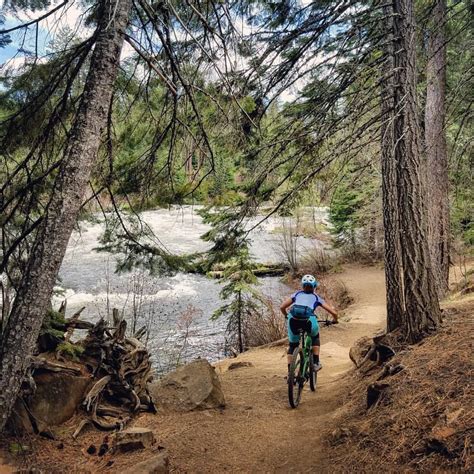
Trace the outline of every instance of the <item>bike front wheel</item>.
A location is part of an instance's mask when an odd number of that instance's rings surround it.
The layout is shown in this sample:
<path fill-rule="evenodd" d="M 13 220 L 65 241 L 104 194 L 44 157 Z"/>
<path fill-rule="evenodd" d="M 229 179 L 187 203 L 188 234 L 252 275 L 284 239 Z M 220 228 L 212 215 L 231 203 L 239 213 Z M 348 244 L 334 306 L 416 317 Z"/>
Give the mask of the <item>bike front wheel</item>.
<path fill-rule="evenodd" d="M 294 351 L 292 357 L 292 361 L 290 366 L 290 370 L 288 376 L 288 393 L 289 403 L 292 408 L 296 408 L 300 401 L 303 388 L 304 384 L 304 373 L 303 375 L 304 358 L 303 353 L 300 347 L 296 347 Z"/>

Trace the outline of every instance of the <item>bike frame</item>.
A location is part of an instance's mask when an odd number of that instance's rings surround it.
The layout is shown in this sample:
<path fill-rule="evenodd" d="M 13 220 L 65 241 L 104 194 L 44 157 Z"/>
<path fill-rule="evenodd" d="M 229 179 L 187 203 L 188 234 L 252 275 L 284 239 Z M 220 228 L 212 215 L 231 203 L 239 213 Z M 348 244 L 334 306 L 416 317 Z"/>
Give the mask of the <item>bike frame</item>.
<path fill-rule="evenodd" d="M 307 374 L 309 370 L 309 363 L 312 351 L 312 340 L 310 335 L 309 335 L 305 332 L 303 332 L 300 336 L 300 345 L 302 349 L 304 360 L 304 362 L 302 370 L 302 374 Z"/>
<path fill-rule="evenodd" d="M 297 348 L 293 349 L 292 360 L 289 370 L 288 383 L 288 391 L 289 403 L 292 408 L 296 408 L 299 404 L 304 385 L 309 380 L 311 391 L 316 391 L 317 376 L 314 372 L 313 363 L 313 348 L 311 332 L 308 333 L 304 328 L 298 328 L 298 335 L 299 339 Z M 328 321 L 321 321 L 317 321 L 327 325 L 332 324 Z M 295 390 L 297 390 L 297 394 L 295 396 Z"/>
<path fill-rule="evenodd" d="M 312 340 L 311 335 L 306 332 L 302 330 L 299 336 L 300 339 L 299 344 L 302 350 L 303 354 L 304 361 L 302 371 L 303 374 L 307 374 L 309 367 L 310 357 L 312 357 Z M 316 320 L 320 323 L 324 323 L 325 325 L 329 325 L 329 320 Z"/>

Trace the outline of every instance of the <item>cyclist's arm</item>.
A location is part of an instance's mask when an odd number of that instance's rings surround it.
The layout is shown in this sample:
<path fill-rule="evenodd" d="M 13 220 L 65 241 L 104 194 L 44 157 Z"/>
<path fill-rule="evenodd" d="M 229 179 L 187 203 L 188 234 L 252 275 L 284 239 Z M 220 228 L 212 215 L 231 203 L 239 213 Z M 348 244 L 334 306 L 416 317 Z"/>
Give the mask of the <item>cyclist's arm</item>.
<path fill-rule="evenodd" d="M 322 308 L 331 314 L 333 318 L 336 323 L 338 322 L 338 314 L 334 307 L 333 307 L 329 304 L 325 302 L 321 305 Z"/>
<path fill-rule="evenodd" d="M 284 316 L 287 317 L 287 313 L 288 313 L 287 309 L 293 304 L 293 302 L 292 298 L 287 298 L 282 304 L 280 308 L 281 311 Z"/>

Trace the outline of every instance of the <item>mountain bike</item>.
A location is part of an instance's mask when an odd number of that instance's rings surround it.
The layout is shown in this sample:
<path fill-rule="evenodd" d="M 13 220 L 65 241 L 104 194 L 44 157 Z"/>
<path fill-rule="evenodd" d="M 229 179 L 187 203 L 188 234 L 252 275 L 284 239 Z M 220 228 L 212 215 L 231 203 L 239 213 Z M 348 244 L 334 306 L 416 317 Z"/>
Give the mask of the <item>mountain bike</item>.
<path fill-rule="evenodd" d="M 310 390 L 314 392 L 316 390 L 317 378 L 317 372 L 314 371 L 314 362 L 312 354 L 312 342 L 311 335 L 304 329 L 298 329 L 299 339 L 299 345 L 295 349 L 292 355 L 292 361 L 290 365 L 290 370 L 288 376 L 288 393 L 289 403 L 292 408 L 296 408 L 299 404 L 305 383 L 309 380 Z M 318 321 L 319 323 L 323 323 L 327 326 L 335 323 L 328 320 Z"/>

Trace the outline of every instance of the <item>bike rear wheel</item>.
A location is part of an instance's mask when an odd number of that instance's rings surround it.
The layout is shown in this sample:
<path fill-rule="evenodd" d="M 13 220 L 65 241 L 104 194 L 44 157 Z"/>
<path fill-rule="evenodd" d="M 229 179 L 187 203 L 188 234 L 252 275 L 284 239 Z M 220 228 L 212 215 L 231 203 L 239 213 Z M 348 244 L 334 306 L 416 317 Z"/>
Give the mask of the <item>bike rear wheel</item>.
<path fill-rule="evenodd" d="M 303 352 L 300 347 L 296 347 L 294 351 L 292 357 L 292 361 L 290 366 L 290 370 L 288 376 L 288 391 L 289 403 L 292 408 L 296 408 L 300 401 L 303 388 L 304 384 L 304 376 L 303 372 L 304 360 Z"/>

